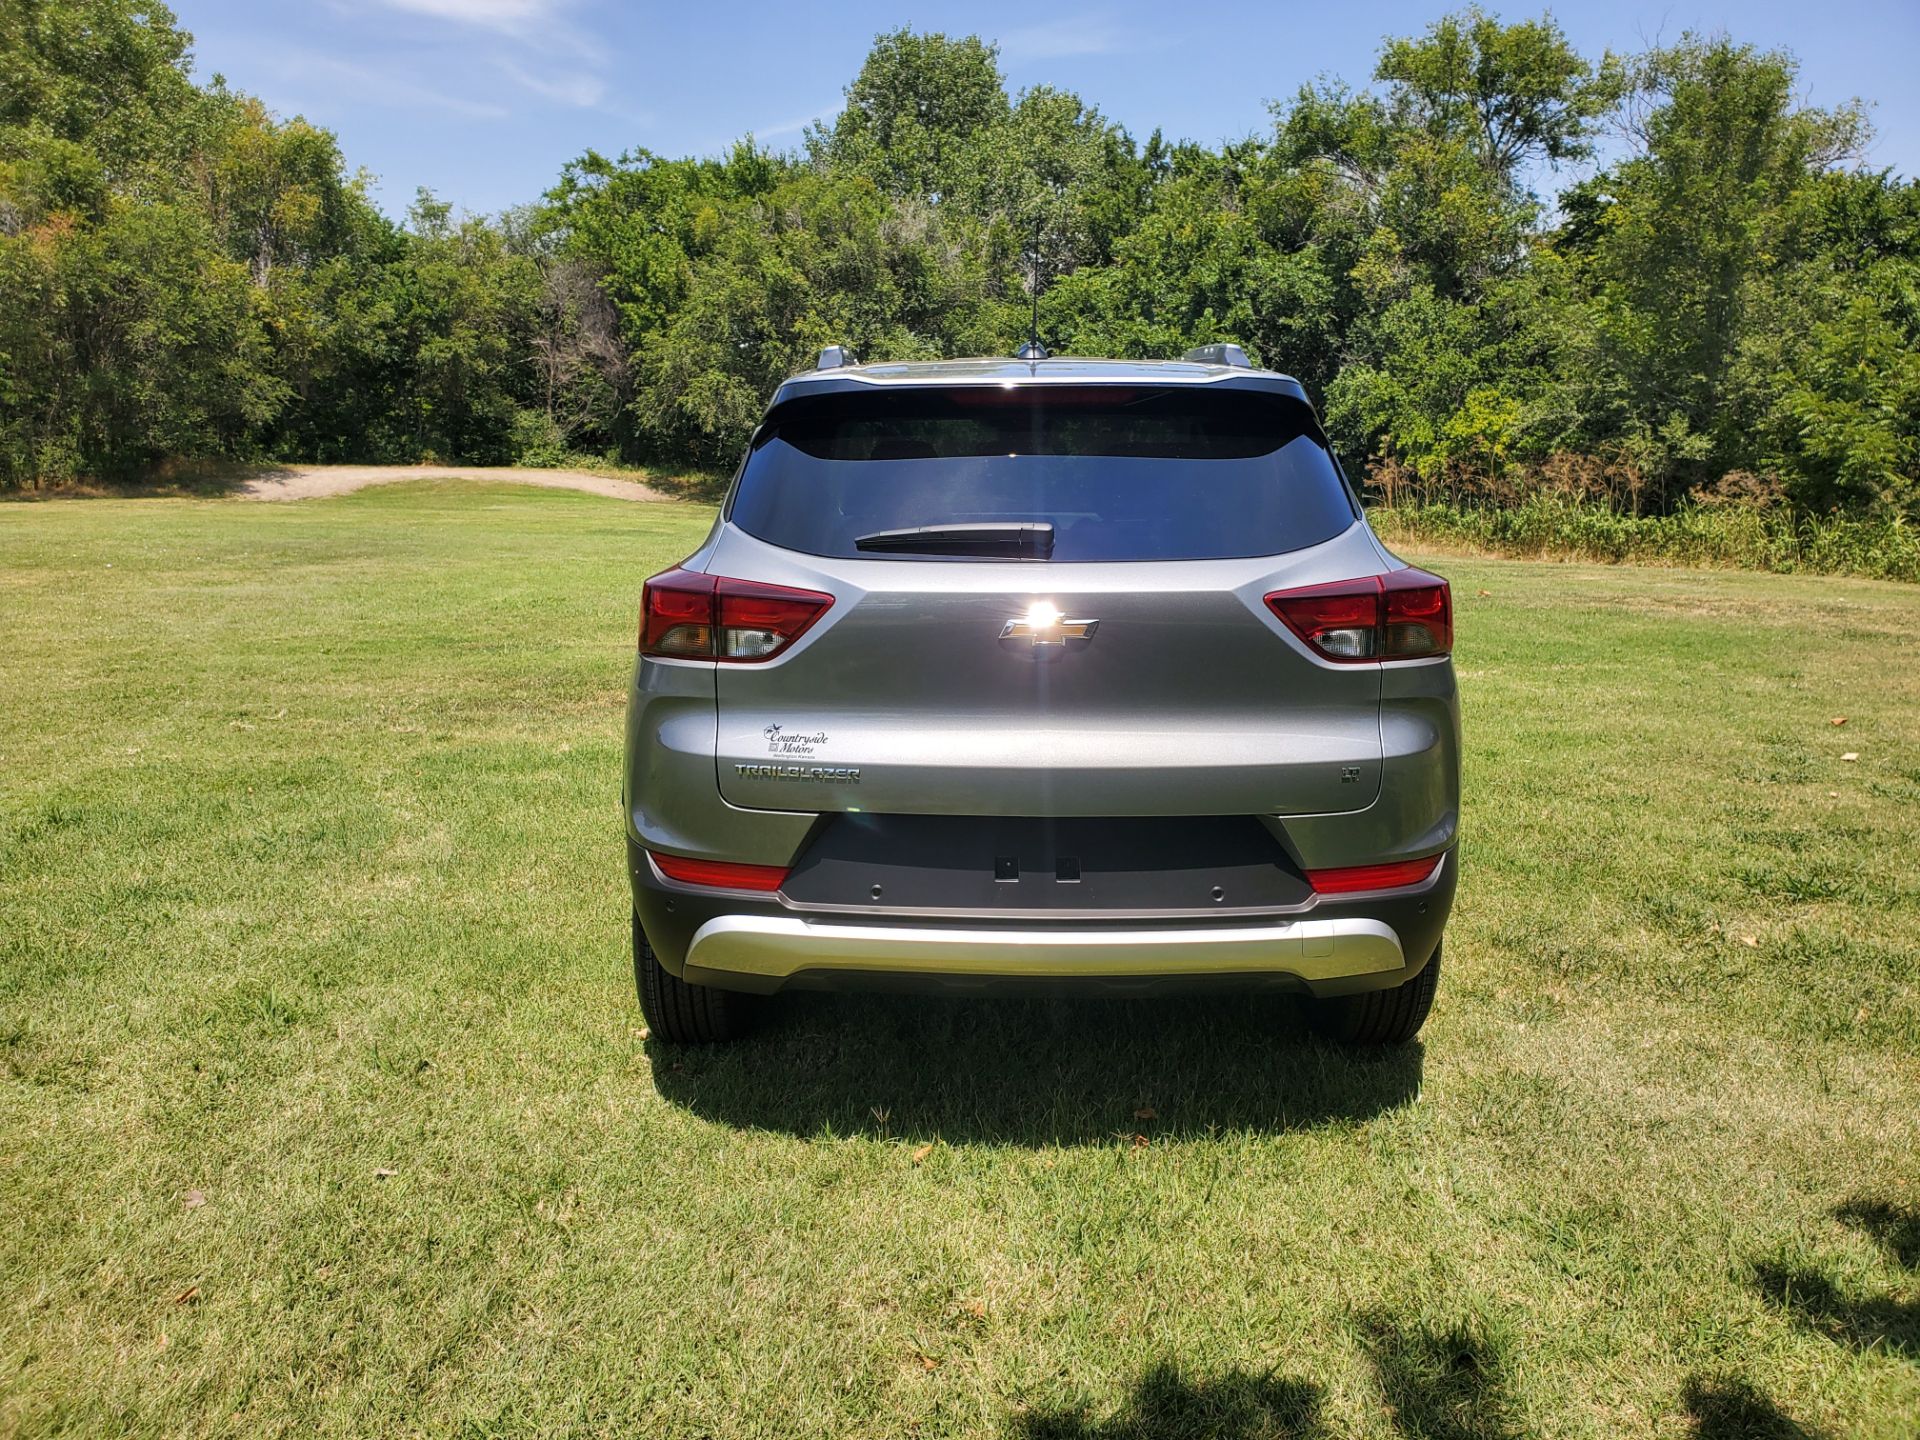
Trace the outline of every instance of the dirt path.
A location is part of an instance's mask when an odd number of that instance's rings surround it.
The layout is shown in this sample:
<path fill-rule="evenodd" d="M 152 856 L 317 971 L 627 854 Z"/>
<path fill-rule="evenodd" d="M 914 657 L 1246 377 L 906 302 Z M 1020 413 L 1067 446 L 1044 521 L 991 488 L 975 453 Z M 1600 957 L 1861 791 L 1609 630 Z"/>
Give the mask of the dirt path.
<path fill-rule="evenodd" d="M 466 479 L 507 482 L 549 488 L 571 489 L 631 501 L 656 501 L 669 498 L 638 482 L 573 470 L 508 467 L 406 466 L 295 466 L 284 466 L 247 480 L 234 492 L 238 498 L 275 501 L 308 499 L 344 494 L 372 485 L 418 480 Z"/>

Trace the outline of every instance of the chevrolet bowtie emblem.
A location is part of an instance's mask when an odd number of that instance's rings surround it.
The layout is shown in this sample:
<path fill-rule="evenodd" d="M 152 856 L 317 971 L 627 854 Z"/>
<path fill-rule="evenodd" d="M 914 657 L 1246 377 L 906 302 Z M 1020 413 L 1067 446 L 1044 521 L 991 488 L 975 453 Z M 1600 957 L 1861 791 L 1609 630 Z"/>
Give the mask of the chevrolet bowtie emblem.
<path fill-rule="evenodd" d="M 1034 602 L 1023 615 L 1006 621 L 998 639 L 1004 642 L 1024 640 L 1033 646 L 1064 646 L 1070 641 L 1084 642 L 1091 638 L 1100 622 L 1096 619 L 1072 619 L 1064 617 L 1050 602 Z"/>

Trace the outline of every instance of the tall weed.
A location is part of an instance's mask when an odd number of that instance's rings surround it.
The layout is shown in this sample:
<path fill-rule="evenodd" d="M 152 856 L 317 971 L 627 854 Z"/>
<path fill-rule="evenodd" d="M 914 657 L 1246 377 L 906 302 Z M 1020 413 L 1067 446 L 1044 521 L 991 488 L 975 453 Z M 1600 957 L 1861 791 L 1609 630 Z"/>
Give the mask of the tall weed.
<path fill-rule="evenodd" d="M 1498 508 L 1442 503 L 1378 505 L 1369 514 L 1375 527 L 1388 541 L 1451 547 L 1517 557 L 1551 557 L 1621 563 L 1751 569 L 1787 573 L 1821 573 L 1920 582 L 1920 531 L 1898 520 L 1796 515 L 1785 509 L 1690 505 L 1667 514 L 1634 516 L 1599 505 L 1537 495 L 1516 505 Z"/>

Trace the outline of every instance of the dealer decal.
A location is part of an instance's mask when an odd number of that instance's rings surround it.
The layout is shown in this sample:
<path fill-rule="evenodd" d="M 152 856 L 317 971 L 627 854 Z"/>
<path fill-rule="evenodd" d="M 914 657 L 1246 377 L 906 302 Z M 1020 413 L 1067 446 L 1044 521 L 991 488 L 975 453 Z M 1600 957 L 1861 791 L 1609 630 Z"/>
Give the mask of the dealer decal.
<path fill-rule="evenodd" d="M 778 723 L 768 725 L 762 732 L 768 743 L 769 753 L 793 757 L 812 757 L 819 747 L 825 746 L 829 738 L 825 732 L 799 733 L 786 732 Z"/>

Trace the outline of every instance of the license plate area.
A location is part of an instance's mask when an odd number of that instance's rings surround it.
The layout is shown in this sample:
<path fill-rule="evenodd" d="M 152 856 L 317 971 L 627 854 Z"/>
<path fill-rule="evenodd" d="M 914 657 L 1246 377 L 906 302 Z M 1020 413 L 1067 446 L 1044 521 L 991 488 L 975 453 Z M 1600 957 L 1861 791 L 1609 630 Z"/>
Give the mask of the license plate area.
<path fill-rule="evenodd" d="M 911 911 L 923 914 L 1178 914 L 1286 909 L 1307 903 L 1313 891 L 1266 826 L 1253 816 L 1043 818 L 848 814 L 830 817 L 797 862 L 782 890 L 787 903 L 798 908 Z"/>

